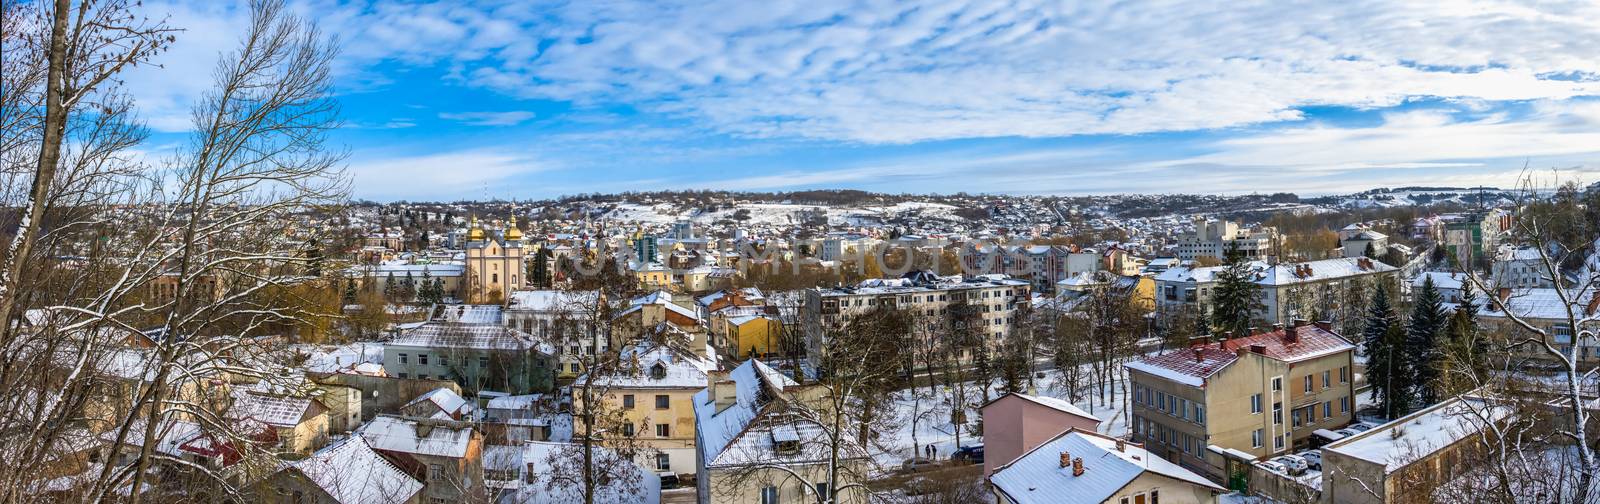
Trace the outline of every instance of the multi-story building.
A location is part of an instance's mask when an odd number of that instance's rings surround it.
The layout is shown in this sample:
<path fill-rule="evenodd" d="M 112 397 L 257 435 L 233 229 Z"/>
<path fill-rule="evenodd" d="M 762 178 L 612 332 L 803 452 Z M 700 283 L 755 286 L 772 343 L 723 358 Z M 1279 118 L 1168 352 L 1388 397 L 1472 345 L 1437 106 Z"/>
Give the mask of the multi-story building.
<path fill-rule="evenodd" d="M 1566 355 L 1573 349 L 1575 331 L 1572 326 L 1573 319 L 1568 317 L 1569 311 L 1577 317 L 1580 327 L 1592 331 L 1599 325 L 1591 320 L 1586 324 L 1581 321 L 1600 312 L 1600 292 L 1591 292 L 1589 299 L 1569 299 L 1570 305 L 1563 304 L 1560 292 L 1554 288 L 1514 289 L 1503 286 L 1492 293 L 1492 299 L 1480 292 L 1476 293 L 1479 309 L 1478 320 L 1488 334 L 1503 335 L 1513 341 L 1539 336 L 1512 320 L 1511 315 L 1544 332 L 1544 341 Z M 1591 338 L 1577 338 L 1578 365 L 1586 369 L 1600 364 L 1600 345 Z M 1548 361 L 1552 364 L 1557 364 L 1543 349 L 1534 345 L 1517 345 L 1513 351 L 1522 358 Z"/>
<path fill-rule="evenodd" d="M 1153 457 L 1155 453 L 1135 443 L 1072 427 L 1013 460 L 1006 462 L 986 478 L 996 495 L 995 502 L 1002 504 L 1098 503 L 1105 504 L 1213 504 L 1226 489 L 1193 472 Z"/>
<path fill-rule="evenodd" d="M 1261 261 L 1251 262 L 1250 267 L 1253 281 L 1261 287 L 1259 300 L 1264 308 L 1256 314 L 1257 318 L 1277 323 L 1285 323 L 1296 318 L 1322 318 L 1323 313 L 1334 308 L 1333 302 L 1355 281 L 1365 282 L 1369 286 L 1380 280 L 1391 280 L 1398 276 L 1398 270 L 1384 263 L 1363 257 L 1353 257 L 1294 263 L 1269 264 Z M 1156 276 L 1156 307 L 1163 313 L 1175 313 L 1197 304 L 1209 306 L 1218 275 L 1226 266 L 1198 267 L 1189 265 L 1169 269 Z"/>
<path fill-rule="evenodd" d="M 1310 443 L 1314 430 L 1340 428 L 1350 423 L 1354 414 L 1353 345 L 1322 322 L 1315 325 L 1298 322 L 1272 331 L 1214 343 L 1206 343 L 1125 364 L 1133 387 L 1131 440 L 1142 442 L 1152 453 L 1223 482 L 1248 469 L 1251 460 L 1283 453 Z"/>
<path fill-rule="evenodd" d="M 1441 216 L 1444 225 L 1443 244 L 1457 259 L 1470 265 L 1476 264 L 1472 258 L 1489 258 L 1498 248 L 1504 232 L 1510 228 L 1512 218 L 1511 213 L 1496 209 L 1479 212 Z"/>
<path fill-rule="evenodd" d="M 502 326 L 498 305 L 488 307 L 459 305 L 437 307 L 444 312 L 456 314 L 448 317 L 438 317 L 406 331 L 384 344 L 384 369 L 389 375 L 401 378 L 431 379 L 435 378 L 455 381 L 464 389 L 474 393 L 483 390 L 520 394 L 549 391 L 553 388 L 554 368 L 556 364 L 552 346 L 518 329 Z"/>
<path fill-rule="evenodd" d="M 1493 286 L 1517 289 L 1534 288 L 1552 288 L 1556 285 L 1544 263 L 1544 259 L 1537 248 L 1503 246 L 1498 250 L 1491 268 Z"/>
<path fill-rule="evenodd" d="M 1179 237 L 1176 246 L 1176 254 L 1179 259 L 1185 261 L 1192 261 L 1200 257 L 1207 257 L 1222 259 L 1231 247 L 1236 246 L 1247 257 L 1253 259 L 1274 256 L 1278 235 L 1274 228 L 1264 226 L 1253 229 L 1241 227 L 1239 223 L 1233 221 L 1197 219 L 1194 224 L 1194 229 Z"/>
<path fill-rule="evenodd" d="M 382 455 L 400 469 L 424 484 L 419 502 L 457 502 L 486 500 L 490 493 L 484 484 L 483 463 L 483 436 L 474 429 L 472 423 L 448 420 L 408 418 L 388 415 L 379 415 L 356 431 L 355 435 L 361 437 L 373 450 Z"/>
<path fill-rule="evenodd" d="M 622 350 L 619 358 L 630 366 L 637 366 L 632 374 L 595 377 L 589 385 L 605 391 L 605 411 L 620 411 L 626 423 L 621 434 L 633 438 L 641 448 L 638 463 L 659 473 L 692 474 L 695 469 L 695 411 L 693 396 L 707 386 L 707 373 L 716 369 L 716 363 L 673 345 L 663 345 L 652 342 L 643 342 Z"/>
<path fill-rule="evenodd" d="M 523 258 L 522 235 L 513 216 L 499 239 L 486 233 L 474 216 L 471 221 L 466 249 L 467 282 L 463 294 L 470 303 L 499 303 L 508 293 L 523 288 Z"/>
<path fill-rule="evenodd" d="M 828 329 L 839 327 L 851 318 L 885 307 L 909 311 L 919 317 L 919 323 L 937 324 L 955 317 L 963 318 L 966 324 L 978 324 L 991 345 L 998 345 L 1017 325 L 1017 309 L 1030 300 L 1030 286 L 1028 282 L 1001 275 L 959 276 L 939 277 L 926 272 L 915 272 L 898 279 L 870 279 L 852 287 L 807 290 L 802 313 L 802 328 L 811 357 L 816 358 Z"/>
<path fill-rule="evenodd" d="M 596 291 L 523 290 L 512 292 L 503 316 L 504 325 L 531 335 L 540 341 L 551 343 L 559 362 L 557 378 L 570 379 L 577 375 L 581 358 L 597 352 L 607 352 L 611 347 L 608 336 L 600 329 L 603 325 L 592 319 L 604 298 Z"/>

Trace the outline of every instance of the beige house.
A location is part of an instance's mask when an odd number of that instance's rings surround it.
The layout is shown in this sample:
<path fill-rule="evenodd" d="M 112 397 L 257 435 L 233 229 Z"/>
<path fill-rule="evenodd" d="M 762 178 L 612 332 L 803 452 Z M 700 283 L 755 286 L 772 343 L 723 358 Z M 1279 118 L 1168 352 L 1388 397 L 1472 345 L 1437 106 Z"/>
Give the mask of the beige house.
<path fill-rule="evenodd" d="M 257 485 L 255 497 L 262 502 L 292 504 L 308 503 L 367 504 L 409 504 L 419 502 L 423 484 L 388 461 L 371 448 L 361 436 L 351 436 L 318 451 L 305 459 L 284 463 L 283 468 Z"/>
<path fill-rule="evenodd" d="M 289 453 L 308 454 L 328 443 L 329 422 L 328 408 L 318 401 L 309 397 L 277 395 L 242 388 L 232 391 L 233 402 L 227 412 L 227 417 L 234 420 L 259 422 L 269 427 L 274 431 L 279 442 L 278 450 Z"/>
<path fill-rule="evenodd" d="M 1569 309 L 1580 321 L 1600 311 L 1600 292 L 1591 292 L 1589 298 L 1572 300 L 1570 305 L 1564 304 L 1558 291 L 1553 288 L 1532 288 L 1522 289 L 1498 288 L 1491 300 L 1479 292 L 1476 303 L 1479 307 L 1478 322 L 1492 334 L 1503 334 L 1515 339 L 1535 337 L 1533 333 L 1511 319 L 1510 314 L 1544 331 L 1546 341 L 1565 355 L 1573 349 L 1575 332 L 1568 315 Z M 1600 364 L 1600 347 L 1593 338 L 1576 338 L 1579 367 L 1589 368 Z M 1543 350 L 1530 345 L 1523 345 L 1516 350 L 1516 357 L 1522 359 L 1550 360 L 1552 365 L 1557 364 Z M 1586 324 L 1580 322 L 1580 329 L 1597 330 L 1600 324 L 1592 321 Z"/>
<path fill-rule="evenodd" d="M 1312 325 L 1302 322 L 1246 337 L 1195 346 L 1125 364 L 1133 389 L 1131 440 L 1143 442 L 1153 454 L 1221 481 L 1236 479 L 1247 473 L 1251 460 L 1278 455 L 1309 444 L 1314 431 L 1342 428 L 1350 423 L 1354 415 L 1353 356 L 1354 346 L 1323 323 Z"/>
<path fill-rule="evenodd" d="M 1041 444 L 1014 460 L 998 467 L 988 478 L 999 504 L 1095 503 L 1114 504 L 1209 504 L 1217 502 L 1217 495 L 1225 490 L 1202 476 L 1165 460 L 1147 451 L 1138 444 L 1072 428 Z"/>
<path fill-rule="evenodd" d="M 421 502 L 451 502 L 474 501 L 486 498 L 489 493 L 484 483 L 483 462 L 483 438 L 470 423 L 445 420 L 416 419 L 385 415 L 380 415 L 357 430 L 356 435 L 401 470 L 424 483 Z"/>
<path fill-rule="evenodd" d="M 1087 432 L 1097 432 L 1101 420 L 1064 400 L 1048 397 L 1011 393 L 992 400 L 981 408 L 985 428 L 983 434 L 983 445 L 985 450 L 984 475 L 991 474 L 996 468 L 1013 460 L 1041 444 L 1057 437 L 1063 432 L 1074 428 Z"/>
<path fill-rule="evenodd" d="M 604 399 L 607 411 L 621 411 L 627 423 L 622 434 L 633 437 L 641 447 L 638 464 L 659 473 L 693 474 L 695 466 L 695 443 L 696 435 L 694 395 L 707 386 L 707 373 L 715 370 L 715 363 L 676 346 L 643 342 L 623 350 L 618 356 L 635 371 L 628 376 L 609 376 L 594 379 L 592 386 L 608 390 Z"/>
<path fill-rule="evenodd" d="M 469 227 L 466 249 L 467 284 L 462 293 L 468 301 L 474 303 L 499 303 L 511 292 L 522 288 L 524 284 L 522 275 L 524 251 L 522 245 L 522 235 L 513 216 L 503 234 L 503 241 L 488 235 L 474 216 Z"/>
<path fill-rule="evenodd" d="M 699 503 L 767 503 L 815 501 L 817 490 L 827 491 L 831 445 L 821 426 L 805 421 L 796 413 L 814 407 L 816 390 L 803 387 L 753 358 L 730 372 L 715 372 L 708 377 L 709 385 L 693 397 L 697 426 L 696 477 Z M 866 451 L 852 443 L 841 447 L 843 460 L 835 477 L 840 487 L 865 480 L 868 462 Z M 843 504 L 866 503 L 869 497 L 863 492 L 845 491 L 835 501 Z"/>

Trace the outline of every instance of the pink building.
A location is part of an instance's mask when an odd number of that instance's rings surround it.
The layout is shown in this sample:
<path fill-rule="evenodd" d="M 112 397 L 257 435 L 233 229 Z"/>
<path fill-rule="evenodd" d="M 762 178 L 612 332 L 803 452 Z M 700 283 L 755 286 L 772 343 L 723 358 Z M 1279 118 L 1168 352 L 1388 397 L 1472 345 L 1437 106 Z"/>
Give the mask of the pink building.
<path fill-rule="evenodd" d="M 984 426 L 985 478 L 1000 466 L 1008 463 L 1037 446 L 1054 438 L 1073 427 L 1089 432 L 1097 432 L 1101 420 L 1066 401 L 1055 398 L 1012 393 L 990 401 L 981 408 Z"/>

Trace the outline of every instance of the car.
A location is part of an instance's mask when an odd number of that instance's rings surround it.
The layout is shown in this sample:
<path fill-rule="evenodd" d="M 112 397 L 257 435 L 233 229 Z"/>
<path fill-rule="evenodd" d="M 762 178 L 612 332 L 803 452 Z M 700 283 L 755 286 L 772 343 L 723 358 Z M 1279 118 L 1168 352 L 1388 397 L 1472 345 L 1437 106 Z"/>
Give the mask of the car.
<path fill-rule="evenodd" d="M 1347 428 L 1344 428 L 1333 431 L 1346 437 L 1357 435 L 1361 432 L 1356 430 Z"/>
<path fill-rule="evenodd" d="M 984 463 L 984 445 L 976 445 L 974 446 L 967 446 L 959 448 L 956 452 L 951 455 L 951 460 L 971 464 L 980 464 Z"/>
<path fill-rule="evenodd" d="M 1321 456 L 1320 450 L 1309 450 L 1295 455 L 1305 460 L 1308 464 L 1310 469 L 1321 471 L 1322 469 Z"/>
<path fill-rule="evenodd" d="M 1304 459 L 1294 455 L 1284 455 L 1271 460 L 1278 462 L 1287 468 L 1290 475 L 1299 475 L 1304 473 L 1309 467 L 1309 463 Z"/>
<path fill-rule="evenodd" d="M 935 465 L 935 461 L 921 456 L 909 458 L 902 462 L 901 467 L 901 472 L 917 472 L 931 468 Z"/>
<path fill-rule="evenodd" d="M 1288 474 L 1288 468 L 1278 462 L 1271 460 L 1263 461 L 1256 462 L 1256 464 L 1270 471 L 1284 474 Z"/>
<path fill-rule="evenodd" d="M 1346 428 L 1359 432 L 1365 432 L 1372 429 L 1373 426 L 1364 422 L 1357 422 L 1350 425 Z"/>

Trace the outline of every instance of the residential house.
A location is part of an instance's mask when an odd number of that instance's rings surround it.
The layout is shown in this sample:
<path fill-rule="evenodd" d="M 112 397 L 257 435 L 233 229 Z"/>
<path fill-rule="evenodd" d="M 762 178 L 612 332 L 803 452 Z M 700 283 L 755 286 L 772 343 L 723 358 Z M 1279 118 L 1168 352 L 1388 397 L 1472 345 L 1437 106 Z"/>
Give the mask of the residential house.
<path fill-rule="evenodd" d="M 605 298 L 596 291 L 523 290 L 511 293 L 508 306 L 504 311 L 504 324 L 532 335 L 537 339 L 551 344 L 558 359 L 557 378 L 568 379 L 576 377 L 583 358 L 597 352 L 608 352 L 611 348 L 610 340 L 593 318 L 593 310 L 600 308 Z"/>
<path fill-rule="evenodd" d="M 1511 319 L 1510 315 L 1515 315 L 1524 322 L 1542 330 L 1545 341 L 1564 354 L 1571 352 L 1576 334 L 1569 313 L 1576 315 L 1582 330 L 1593 332 L 1600 329 L 1600 322 L 1592 318 L 1600 309 L 1600 292 L 1589 290 L 1589 299 L 1570 299 L 1563 303 L 1561 291 L 1551 288 L 1514 289 L 1501 287 L 1489 296 L 1478 293 L 1478 321 L 1486 330 L 1486 334 L 1502 335 L 1515 340 L 1538 336 Z M 1586 369 L 1600 364 L 1600 347 L 1593 338 L 1578 339 L 1578 365 Z M 1518 357 L 1553 365 L 1561 365 L 1542 349 L 1527 345 L 1521 345 L 1512 350 Z"/>
<path fill-rule="evenodd" d="M 1063 432 L 1074 428 L 1088 432 L 1096 432 L 1102 420 L 1062 399 L 1016 393 L 1009 393 L 993 400 L 981 407 L 984 429 L 982 442 L 985 450 L 984 474 L 989 475 L 998 467 L 1013 460 L 1043 443 L 1057 437 Z"/>
<path fill-rule="evenodd" d="M 555 460 L 581 456 L 581 446 L 571 443 L 529 441 L 516 446 L 492 447 L 496 453 L 492 462 L 486 461 L 485 471 L 502 490 L 504 498 L 498 501 L 519 504 L 566 504 L 586 501 L 581 479 L 574 479 L 558 472 Z M 597 504 L 659 504 L 661 500 L 661 476 L 643 465 L 613 466 L 620 476 L 623 471 L 632 472 L 624 477 L 610 477 L 595 489 L 593 502 Z M 600 446 L 594 448 L 593 456 L 600 460 L 619 460 L 621 456 L 608 448 Z"/>
<path fill-rule="evenodd" d="M 872 311 L 881 306 L 912 311 L 931 324 L 939 324 L 958 319 L 982 327 L 991 346 L 997 347 L 1018 325 L 1018 308 L 1031 298 L 1029 283 L 998 274 L 969 277 L 957 276 L 939 277 L 927 272 L 912 272 L 899 279 L 870 279 L 851 287 L 813 289 L 806 291 L 801 320 L 808 353 L 815 360 L 828 330 L 842 326 L 852 318 Z M 932 337 L 933 331 L 923 331 Z"/>
<path fill-rule="evenodd" d="M 1555 282 L 1545 265 L 1545 259 L 1537 248 L 1503 246 L 1498 250 L 1491 267 L 1491 278 L 1494 286 L 1517 289 L 1538 288 L 1555 288 Z M 1549 259 L 1553 262 L 1557 260 L 1553 256 Z"/>
<path fill-rule="evenodd" d="M 319 401 L 307 396 L 279 395 L 244 388 L 234 389 L 231 395 L 233 401 L 226 413 L 227 418 L 239 421 L 254 421 L 266 425 L 275 431 L 280 450 L 288 453 L 308 454 L 327 443 L 329 427 L 328 409 Z"/>
<path fill-rule="evenodd" d="M 997 497 L 997 502 L 1004 504 L 1089 503 L 1118 504 L 1213 504 L 1225 489 L 1208 480 L 1203 476 L 1165 460 L 1136 443 L 1077 429 L 1069 429 L 1038 445 L 1017 458 L 996 468 L 987 478 Z"/>
<path fill-rule="evenodd" d="M 1130 439 L 1143 442 L 1149 451 L 1165 459 L 1222 481 L 1247 472 L 1250 460 L 1272 456 L 1311 444 L 1314 430 L 1333 430 L 1349 424 L 1354 417 L 1353 345 L 1322 322 L 1314 325 L 1298 321 L 1268 332 L 1195 346 L 1133 361 L 1124 365 L 1133 386 Z M 1240 453 L 1253 458 L 1239 461 Z"/>
<path fill-rule="evenodd" d="M 826 491 L 828 462 L 832 446 L 821 427 L 803 420 L 795 412 L 815 408 L 808 397 L 813 393 L 758 360 L 752 359 L 729 372 L 714 372 L 708 378 L 709 386 L 693 396 L 696 424 L 696 475 L 698 502 L 702 504 L 803 502 L 814 498 L 816 490 Z M 865 481 L 868 463 L 865 450 L 848 442 L 841 448 L 843 460 L 836 480 L 840 486 Z M 866 493 L 846 491 L 840 498 L 840 503 L 866 503 Z"/>
<path fill-rule="evenodd" d="M 1337 301 L 1354 281 L 1369 288 L 1379 281 L 1395 280 L 1398 276 L 1398 269 L 1378 261 L 1363 257 L 1355 257 L 1302 262 L 1270 264 L 1262 261 L 1251 262 L 1249 268 L 1252 281 L 1261 287 L 1259 300 L 1264 308 L 1256 314 L 1257 318 L 1277 323 L 1285 323 L 1297 318 L 1323 318 L 1321 315 L 1337 307 Z M 1175 313 L 1197 305 L 1209 306 L 1211 295 L 1217 283 L 1217 274 L 1224 270 L 1226 266 L 1198 267 L 1188 265 L 1167 270 L 1155 276 L 1156 308 L 1163 313 Z"/>
<path fill-rule="evenodd" d="M 707 386 L 707 374 L 716 369 L 715 361 L 704 359 L 690 351 L 678 347 L 645 341 L 626 348 L 617 357 L 626 364 L 629 372 L 617 375 L 595 377 L 592 381 L 578 380 L 607 392 L 603 399 L 606 411 L 620 411 L 626 423 L 621 434 L 630 437 L 648 453 L 642 453 L 638 462 L 658 472 L 688 474 L 694 470 L 695 450 L 695 410 L 694 395 Z"/>
<path fill-rule="evenodd" d="M 469 319 L 454 321 L 436 319 L 405 331 L 384 344 L 384 366 L 388 374 L 399 378 L 448 379 L 457 382 L 464 389 L 475 393 L 482 390 L 493 390 L 515 394 L 546 392 L 553 389 L 555 360 L 553 346 L 517 329 L 502 326 L 498 318 L 485 322 Z M 455 307 L 441 307 L 453 312 Z"/>
<path fill-rule="evenodd" d="M 410 418 L 387 415 L 381 415 L 359 428 L 356 432 L 371 448 L 383 455 L 399 469 L 424 484 L 420 502 L 457 502 L 481 499 L 489 493 L 484 485 L 482 461 L 483 438 L 469 423 L 444 420 Z"/>
<path fill-rule="evenodd" d="M 400 408 L 401 414 L 409 417 L 454 420 L 476 421 L 481 419 L 481 410 L 473 403 L 463 398 L 454 391 L 448 388 L 439 388 L 420 396 Z"/>
<path fill-rule="evenodd" d="M 1232 247 L 1236 247 L 1249 259 L 1262 259 L 1276 255 L 1278 235 L 1276 229 L 1264 226 L 1253 229 L 1243 227 L 1237 222 L 1221 220 L 1196 219 L 1192 230 L 1180 236 L 1177 241 L 1175 251 L 1178 258 L 1183 261 L 1193 261 L 1201 256 L 1223 260 L 1227 251 Z"/>

